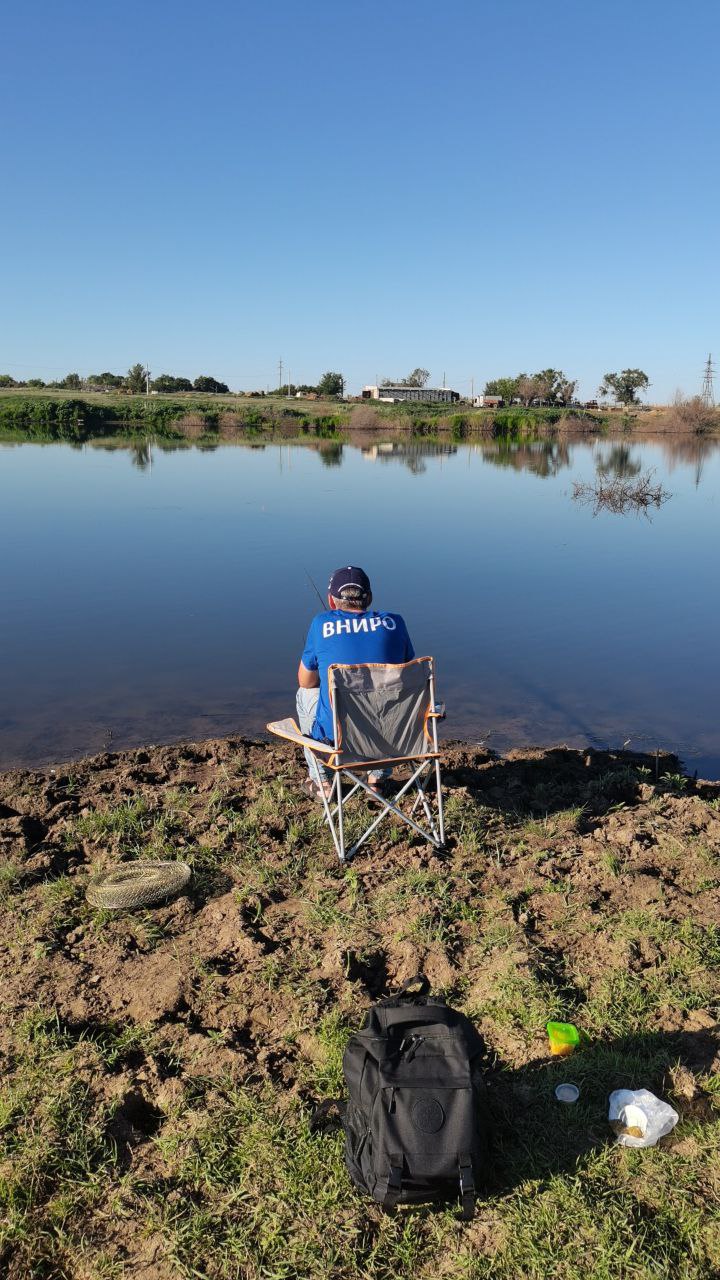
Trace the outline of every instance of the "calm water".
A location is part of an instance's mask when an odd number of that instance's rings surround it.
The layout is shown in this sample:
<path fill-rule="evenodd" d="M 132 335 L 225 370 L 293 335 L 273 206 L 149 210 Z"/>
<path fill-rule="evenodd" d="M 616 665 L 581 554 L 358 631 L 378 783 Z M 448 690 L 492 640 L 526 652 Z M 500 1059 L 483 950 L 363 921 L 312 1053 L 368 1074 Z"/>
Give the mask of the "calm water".
<path fill-rule="evenodd" d="M 720 486 L 720 448 L 693 440 L 628 445 L 606 440 L 592 444 L 380 447 L 229 446 L 207 451 L 0 444 L 0 653 L 0 766 L 46 763 L 105 748 L 261 729 L 266 720 L 293 711 L 295 673 L 308 622 L 318 606 L 304 570 L 324 589 L 330 570 L 341 563 L 361 563 L 372 577 L 377 605 L 404 613 L 417 650 L 436 654 L 440 694 L 449 706 L 445 732 L 496 747 L 554 742 L 677 749 L 691 770 L 720 777 L 720 680 L 718 675 Z M 672 498 L 650 519 L 594 513 L 571 499 L 573 479 L 592 480 L 599 470 L 628 473 L 652 467 Z"/>

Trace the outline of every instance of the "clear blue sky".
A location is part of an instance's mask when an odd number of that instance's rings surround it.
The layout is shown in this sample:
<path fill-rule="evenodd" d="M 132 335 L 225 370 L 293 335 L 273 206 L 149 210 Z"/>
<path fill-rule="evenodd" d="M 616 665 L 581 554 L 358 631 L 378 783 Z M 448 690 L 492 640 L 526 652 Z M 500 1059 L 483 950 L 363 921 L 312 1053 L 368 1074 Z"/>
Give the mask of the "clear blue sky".
<path fill-rule="evenodd" d="M 125 369 L 139 359 L 156 373 L 213 374 L 244 390 L 276 383 L 280 356 L 294 381 L 315 381 L 326 368 L 344 371 L 351 392 L 378 376 L 400 376 L 419 364 L 463 393 L 492 376 L 553 365 L 580 379 L 582 395 L 593 395 L 604 372 L 638 365 L 651 375 L 651 401 L 699 389 L 707 352 L 720 353 L 717 150 L 720 13 L 716 2 L 521 0 L 300 0 L 123 3 L 31 0 L 6 10 L 3 26 L 2 316 L 0 320 L 0 371 L 23 377 Z"/>

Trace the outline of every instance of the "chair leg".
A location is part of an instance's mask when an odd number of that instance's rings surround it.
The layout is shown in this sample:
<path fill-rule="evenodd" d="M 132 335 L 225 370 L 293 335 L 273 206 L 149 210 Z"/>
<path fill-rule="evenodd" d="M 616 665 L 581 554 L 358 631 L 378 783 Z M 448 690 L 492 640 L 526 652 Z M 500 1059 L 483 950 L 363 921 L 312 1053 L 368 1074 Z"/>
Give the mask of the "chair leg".
<path fill-rule="evenodd" d="M 324 809 L 326 822 L 330 828 L 333 841 L 340 860 L 344 862 L 344 849 L 339 842 L 329 803 L 325 793 L 322 776 L 320 772 L 316 757 L 312 754 L 312 760 L 314 769 L 315 777 Z"/>
<path fill-rule="evenodd" d="M 417 799 L 421 802 L 426 818 L 437 844 L 442 844 L 435 822 L 426 791 L 427 785 L 430 779 L 429 771 L 422 779 L 418 779 L 416 783 L 418 794 Z"/>
<path fill-rule="evenodd" d="M 398 817 L 424 839 L 436 847 L 440 847 L 440 842 L 436 836 L 426 831 L 410 817 L 397 808 L 397 803 L 402 797 L 416 782 L 425 767 L 424 763 L 400 789 L 393 801 L 381 798 L 382 809 L 380 813 L 348 852 L 347 859 L 351 858 L 382 821 L 391 813 Z M 367 784 L 350 771 L 346 770 L 347 775 L 352 781 L 360 784 L 369 794 L 373 794 Z"/>
<path fill-rule="evenodd" d="M 440 848 L 444 843 L 444 837 L 442 833 L 442 815 L 440 814 L 441 798 L 438 807 L 440 832 L 436 825 L 427 794 L 427 788 L 431 778 L 431 766 L 428 766 L 428 773 L 421 779 L 417 779 L 416 784 L 417 793 L 412 805 L 410 816 L 414 816 L 419 804 L 422 804 L 427 820 L 430 826 L 436 843 Z"/>
<path fill-rule="evenodd" d="M 341 782 L 341 775 L 339 771 L 335 773 L 334 786 L 336 791 L 338 838 L 338 852 L 341 863 L 345 862 L 344 824 L 343 801 Z"/>
<path fill-rule="evenodd" d="M 438 815 L 438 823 L 441 846 L 444 846 L 445 840 L 444 819 L 442 789 L 440 761 L 436 758 L 435 765 L 437 795 Z"/>
<path fill-rule="evenodd" d="M 360 847 L 386 817 L 393 814 L 436 848 L 442 848 L 444 844 L 444 821 L 439 760 L 435 762 L 438 808 L 438 826 L 436 827 L 426 793 L 426 788 L 432 774 L 422 777 L 427 765 L 423 764 L 400 789 L 392 801 L 377 796 L 364 779 L 345 769 L 346 775 L 354 784 L 345 798 L 342 793 L 342 773 L 335 770 L 330 798 L 326 796 L 317 760 L 313 754 L 312 761 L 313 771 L 324 808 L 325 819 L 330 829 L 336 851 L 340 862 L 344 864 L 352 858 Z M 380 800 L 382 810 L 350 850 L 345 849 L 344 816 L 344 802 L 358 790 L 366 791 L 375 800 Z M 418 793 L 409 816 L 396 806 L 408 790 L 415 785 Z M 421 802 L 431 830 L 426 832 L 413 818 L 418 802 Z"/>
<path fill-rule="evenodd" d="M 416 787 L 417 793 L 414 798 L 410 812 L 410 816 L 413 817 L 419 805 L 423 799 L 423 792 L 425 784 L 425 780 L 416 779 Z"/>

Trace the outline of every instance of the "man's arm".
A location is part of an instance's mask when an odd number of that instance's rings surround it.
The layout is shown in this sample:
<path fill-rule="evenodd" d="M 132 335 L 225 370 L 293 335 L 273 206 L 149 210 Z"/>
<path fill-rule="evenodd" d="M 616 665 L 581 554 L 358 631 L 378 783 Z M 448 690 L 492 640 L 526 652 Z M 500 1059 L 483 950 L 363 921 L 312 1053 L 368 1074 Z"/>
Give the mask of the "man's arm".
<path fill-rule="evenodd" d="M 317 670 L 307 670 L 301 659 L 298 669 L 298 684 L 300 688 L 311 689 L 319 687 L 320 683 L 319 674 Z"/>
<path fill-rule="evenodd" d="M 300 688 L 311 689 L 319 687 L 320 682 L 316 640 L 316 619 L 313 620 L 308 631 L 305 647 L 302 653 L 298 669 L 298 684 Z"/>

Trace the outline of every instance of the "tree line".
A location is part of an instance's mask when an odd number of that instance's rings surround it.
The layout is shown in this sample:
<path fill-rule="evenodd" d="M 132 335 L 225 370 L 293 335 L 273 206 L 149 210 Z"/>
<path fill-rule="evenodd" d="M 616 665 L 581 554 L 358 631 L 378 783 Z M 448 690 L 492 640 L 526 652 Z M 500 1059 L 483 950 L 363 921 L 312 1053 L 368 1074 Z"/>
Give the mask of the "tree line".
<path fill-rule="evenodd" d="M 183 392 L 187 391 L 221 393 L 229 393 L 229 386 L 209 375 L 201 375 L 193 381 L 176 375 L 162 374 L 153 380 L 142 363 L 135 363 L 124 376 L 107 371 L 82 377 L 76 372 L 68 373 L 63 379 L 47 382 L 39 378 L 31 378 L 24 381 L 15 380 L 10 374 L 0 374 L 0 387 L 19 387 L 76 390 L 125 390 L 134 394 L 144 394 L 148 388 L 158 392 Z"/>
<path fill-rule="evenodd" d="M 229 385 L 209 375 L 200 375 L 192 381 L 185 377 L 164 373 L 153 379 L 142 363 L 135 363 L 124 376 L 107 371 L 82 377 L 76 372 L 69 373 L 61 380 L 46 382 L 39 378 L 31 378 L 24 381 L 16 380 L 9 374 L 0 374 L 0 388 L 44 388 L 82 391 L 103 390 L 121 390 L 133 394 L 144 394 L 148 389 L 163 394 L 190 392 L 230 394 Z M 327 371 L 317 384 L 286 384 L 273 390 L 268 394 L 286 396 L 298 393 L 315 394 L 320 397 L 329 398 L 344 395 L 344 376 L 340 373 Z"/>
<path fill-rule="evenodd" d="M 485 383 L 485 395 L 501 397 L 505 404 L 519 403 L 527 407 L 534 405 L 547 405 L 568 406 L 574 404 L 578 380 L 568 378 L 563 371 L 549 368 L 531 375 L 520 373 L 515 376 L 492 379 Z M 645 391 L 650 384 L 648 375 L 640 369 L 626 369 L 618 373 L 606 373 L 597 393 L 603 398 L 613 397 L 622 404 L 628 406 L 639 403 L 638 391 Z"/>
<path fill-rule="evenodd" d="M 69 390 L 122 390 L 132 394 L 144 394 L 148 389 L 163 394 L 190 392 L 229 394 L 228 384 L 208 375 L 200 375 L 192 381 L 185 377 L 164 373 L 153 379 L 142 363 L 135 363 L 124 376 L 107 371 L 83 378 L 76 372 L 67 374 L 63 379 L 46 383 L 37 377 L 20 382 L 8 374 L 0 374 L 0 387 L 64 389 Z M 488 380 L 485 385 L 484 395 L 501 397 L 505 404 L 569 406 L 575 403 L 577 380 L 571 379 L 561 370 L 549 368 L 531 375 L 525 373 Z M 603 398 L 612 397 L 627 406 L 638 403 L 638 394 L 650 386 L 648 375 L 640 369 L 626 369 L 620 372 L 606 373 L 597 393 Z M 286 397 L 298 394 L 314 394 L 321 398 L 345 397 L 345 380 L 341 373 L 327 370 L 316 384 L 283 384 L 267 394 Z M 394 385 L 423 388 L 429 376 L 427 369 L 418 367 L 404 378 L 398 380 L 382 379 L 380 386 Z M 251 395 L 265 395 L 262 391 Z"/>
<path fill-rule="evenodd" d="M 315 395 L 321 398 L 327 398 L 344 397 L 345 381 L 344 376 L 338 372 L 327 371 L 321 378 L 317 384 L 301 384 L 285 383 L 267 393 L 272 396 L 291 396 L 296 394 L 307 395 Z"/>

